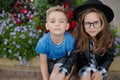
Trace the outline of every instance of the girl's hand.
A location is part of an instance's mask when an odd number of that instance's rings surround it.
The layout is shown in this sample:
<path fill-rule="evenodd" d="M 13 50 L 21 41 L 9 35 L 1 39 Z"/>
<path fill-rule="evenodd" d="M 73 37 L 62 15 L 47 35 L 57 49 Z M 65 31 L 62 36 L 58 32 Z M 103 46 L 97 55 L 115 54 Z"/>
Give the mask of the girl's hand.
<path fill-rule="evenodd" d="M 56 78 L 59 72 L 59 66 L 54 66 L 53 70 L 50 76 L 50 80 L 54 80 L 54 78 Z"/>
<path fill-rule="evenodd" d="M 103 79 L 102 75 L 98 70 L 96 73 L 95 71 L 92 75 L 92 80 L 102 80 Z"/>
<path fill-rule="evenodd" d="M 64 80 L 65 78 L 64 74 L 58 73 L 58 75 L 52 80 Z"/>
<path fill-rule="evenodd" d="M 59 66 L 54 66 L 54 68 L 50 76 L 50 80 L 64 80 L 65 77 L 64 74 L 59 73 Z"/>

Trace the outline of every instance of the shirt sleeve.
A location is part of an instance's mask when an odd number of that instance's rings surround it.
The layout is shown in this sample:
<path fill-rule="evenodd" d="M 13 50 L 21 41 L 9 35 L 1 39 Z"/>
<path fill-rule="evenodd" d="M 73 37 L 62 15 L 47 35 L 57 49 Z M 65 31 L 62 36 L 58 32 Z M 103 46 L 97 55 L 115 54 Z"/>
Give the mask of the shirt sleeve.
<path fill-rule="evenodd" d="M 104 78 L 105 77 L 107 76 L 107 70 L 103 67 L 97 67 L 97 70 L 100 71 L 100 72 Z"/>
<path fill-rule="evenodd" d="M 39 53 L 44 54 L 46 53 L 46 46 L 44 40 L 40 39 L 37 44 L 35 48 L 35 51 Z"/>

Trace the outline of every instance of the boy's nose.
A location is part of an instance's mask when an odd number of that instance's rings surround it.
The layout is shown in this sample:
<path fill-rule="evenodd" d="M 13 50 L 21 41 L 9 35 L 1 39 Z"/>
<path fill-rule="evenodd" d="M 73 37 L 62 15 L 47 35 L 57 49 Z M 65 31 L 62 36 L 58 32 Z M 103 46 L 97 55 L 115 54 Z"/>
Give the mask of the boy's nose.
<path fill-rule="evenodd" d="M 59 25 L 59 22 L 57 21 L 56 20 L 55 25 Z"/>

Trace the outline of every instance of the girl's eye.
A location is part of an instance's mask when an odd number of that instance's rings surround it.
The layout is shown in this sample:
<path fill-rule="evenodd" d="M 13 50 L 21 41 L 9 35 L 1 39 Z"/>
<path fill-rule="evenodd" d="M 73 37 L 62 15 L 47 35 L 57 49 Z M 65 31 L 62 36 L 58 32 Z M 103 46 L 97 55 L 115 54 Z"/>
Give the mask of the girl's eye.
<path fill-rule="evenodd" d="M 94 25 L 99 25 L 100 26 L 101 25 L 101 21 L 96 21 L 95 20 Z"/>
<path fill-rule="evenodd" d="M 98 24 L 99 22 L 100 21 L 95 21 L 94 24 Z"/>

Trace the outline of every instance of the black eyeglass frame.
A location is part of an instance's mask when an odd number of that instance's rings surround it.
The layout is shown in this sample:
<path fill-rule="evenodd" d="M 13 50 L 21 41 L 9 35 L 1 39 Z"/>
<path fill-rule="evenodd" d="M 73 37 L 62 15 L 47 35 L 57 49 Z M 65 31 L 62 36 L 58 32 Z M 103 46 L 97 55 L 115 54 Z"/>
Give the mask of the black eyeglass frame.
<path fill-rule="evenodd" d="M 92 24 L 94 28 L 98 28 L 102 26 L 102 21 L 95 21 L 93 22 L 83 22 L 84 28 L 87 29 L 91 28 L 91 26 Z M 89 26 L 87 28 L 85 25 L 85 24 Z"/>

